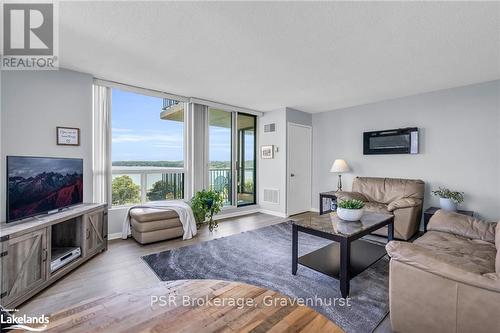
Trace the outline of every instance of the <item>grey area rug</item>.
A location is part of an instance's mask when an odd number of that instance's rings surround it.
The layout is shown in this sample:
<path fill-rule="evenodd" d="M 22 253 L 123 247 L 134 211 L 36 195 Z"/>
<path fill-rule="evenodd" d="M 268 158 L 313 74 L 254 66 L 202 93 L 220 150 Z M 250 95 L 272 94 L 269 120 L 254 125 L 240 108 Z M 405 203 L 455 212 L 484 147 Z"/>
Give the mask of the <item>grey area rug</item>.
<path fill-rule="evenodd" d="M 316 296 L 326 299 L 341 298 L 338 280 L 332 278 L 300 265 L 296 276 L 291 274 L 291 223 L 283 223 L 172 250 L 144 256 L 143 259 L 162 281 L 186 279 L 215 279 L 242 282 L 274 290 L 293 298 L 312 298 Z M 388 312 L 388 259 L 385 257 L 351 280 L 350 292 L 351 307 L 320 305 L 311 307 L 321 313 L 348 332 L 372 332 Z M 307 234 L 299 233 L 299 256 L 313 251 L 332 242 Z"/>

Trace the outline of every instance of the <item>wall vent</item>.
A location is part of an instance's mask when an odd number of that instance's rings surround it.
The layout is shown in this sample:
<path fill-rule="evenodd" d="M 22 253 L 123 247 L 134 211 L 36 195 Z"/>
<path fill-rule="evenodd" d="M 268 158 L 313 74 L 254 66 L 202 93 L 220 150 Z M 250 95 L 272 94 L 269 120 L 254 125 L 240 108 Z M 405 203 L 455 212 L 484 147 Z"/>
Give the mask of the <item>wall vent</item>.
<path fill-rule="evenodd" d="M 271 132 L 275 132 L 276 130 L 276 125 L 275 123 L 271 123 L 269 124 L 265 124 L 264 127 L 264 132 L 266 133 Z"/>
<path fill-rule="evenodd" d="M 264 189 L 263 192 L 263 201 L 266 202 L 270 203 L 279 204 L 279 190 L 273 189 Z"/>

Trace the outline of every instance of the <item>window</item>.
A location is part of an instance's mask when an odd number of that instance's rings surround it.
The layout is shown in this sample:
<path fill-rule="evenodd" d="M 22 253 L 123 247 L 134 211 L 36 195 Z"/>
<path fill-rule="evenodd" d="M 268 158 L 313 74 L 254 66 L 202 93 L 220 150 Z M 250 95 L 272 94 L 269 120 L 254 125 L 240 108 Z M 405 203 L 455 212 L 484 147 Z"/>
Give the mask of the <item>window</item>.
<path fill-rule="evenodd" d="M 216 109 L 209 109 L 209 113 L 208 117 L 209 121 L 209 188 L 222 193 L 224 200 L 224 205 L 232 205 L 232 156 L 232 113 Z"/>
<path fill-rule="evenodd" d="M 111 93 L 112 99 L 112 110 L 111 115 L 112 131 L 112 205 L 128 205 L 161 200 L 180 199 L 184 198 L 184 103 L 173 100 L 145 95 L 113 88 Z"/>
<path fill-rule="evenodd" d="M 237 158 L 238 162 L 237 167 L 237 173 L 238 177 L 237 186 L 237 196 L 238 206 L 248 205 L 256 203 L 255 187 L 256 179 L 256 117 L 254 116 L 238 113 L 237 116 L 237 138 L 238 142 L 237 149 Z"/>
<path fill-rule="evenodd" d="M 255 133 L 256 125 L 256 117 L 251 115 L 235 112 L 230 112 L 218 109 L 210 108 L 208 112 L 209 134 L 209 167 L 208 174 L 209 188 L 221 192 L 224 198 L 224 204 L 227 206 L 242 206 L 256 203 L 256 185 L 255 187 L 256 173 L 256 137 Z"/>

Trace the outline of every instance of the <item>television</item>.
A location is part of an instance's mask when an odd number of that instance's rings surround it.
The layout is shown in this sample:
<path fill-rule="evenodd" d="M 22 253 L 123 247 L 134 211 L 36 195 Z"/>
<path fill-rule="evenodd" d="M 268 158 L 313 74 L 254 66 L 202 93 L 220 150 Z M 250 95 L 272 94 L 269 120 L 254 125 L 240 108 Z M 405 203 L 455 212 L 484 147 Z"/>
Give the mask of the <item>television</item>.
<path fill-rule="evenodd" d="M 7 203 L 6 207 L 7 215 L 6 219 L 7 223 L 66 208 L 83 202 L 83 159 L 69 158 L 39 157 L 15 156 L 7 156 Z"/>

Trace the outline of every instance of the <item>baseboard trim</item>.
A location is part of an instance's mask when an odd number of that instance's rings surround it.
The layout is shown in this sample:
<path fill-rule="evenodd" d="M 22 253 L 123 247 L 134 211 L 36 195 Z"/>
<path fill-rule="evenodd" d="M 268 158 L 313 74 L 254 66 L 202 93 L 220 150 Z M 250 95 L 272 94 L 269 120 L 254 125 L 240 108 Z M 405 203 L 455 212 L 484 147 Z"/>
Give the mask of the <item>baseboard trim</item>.
<path fill-rule="evenodd" d="M 120 232 L 118 233 L 116 233 L 108 234 L 108 240 L 120 239 L 122 237 L 122 233 Z"/>
<path fill-rule="evenodd" d="M 264 209 L 260 209 L 260 212 L 266 214 L 275 216 L 285 218 L 289 217 L 288 216 L 288 215 L 284 213 L 277 212 L 270 210 Z"/>
<path fill-rule="evenodd" d="M 253 208 L 255 209 L 250 209 L 246 210 L 238 211 L 227 213 L 219 214 L 215 216 L 214 215 L 214 220 L 218 220 L 247 215 L 260 212 L 261 210 L 258 208 Z"/>

